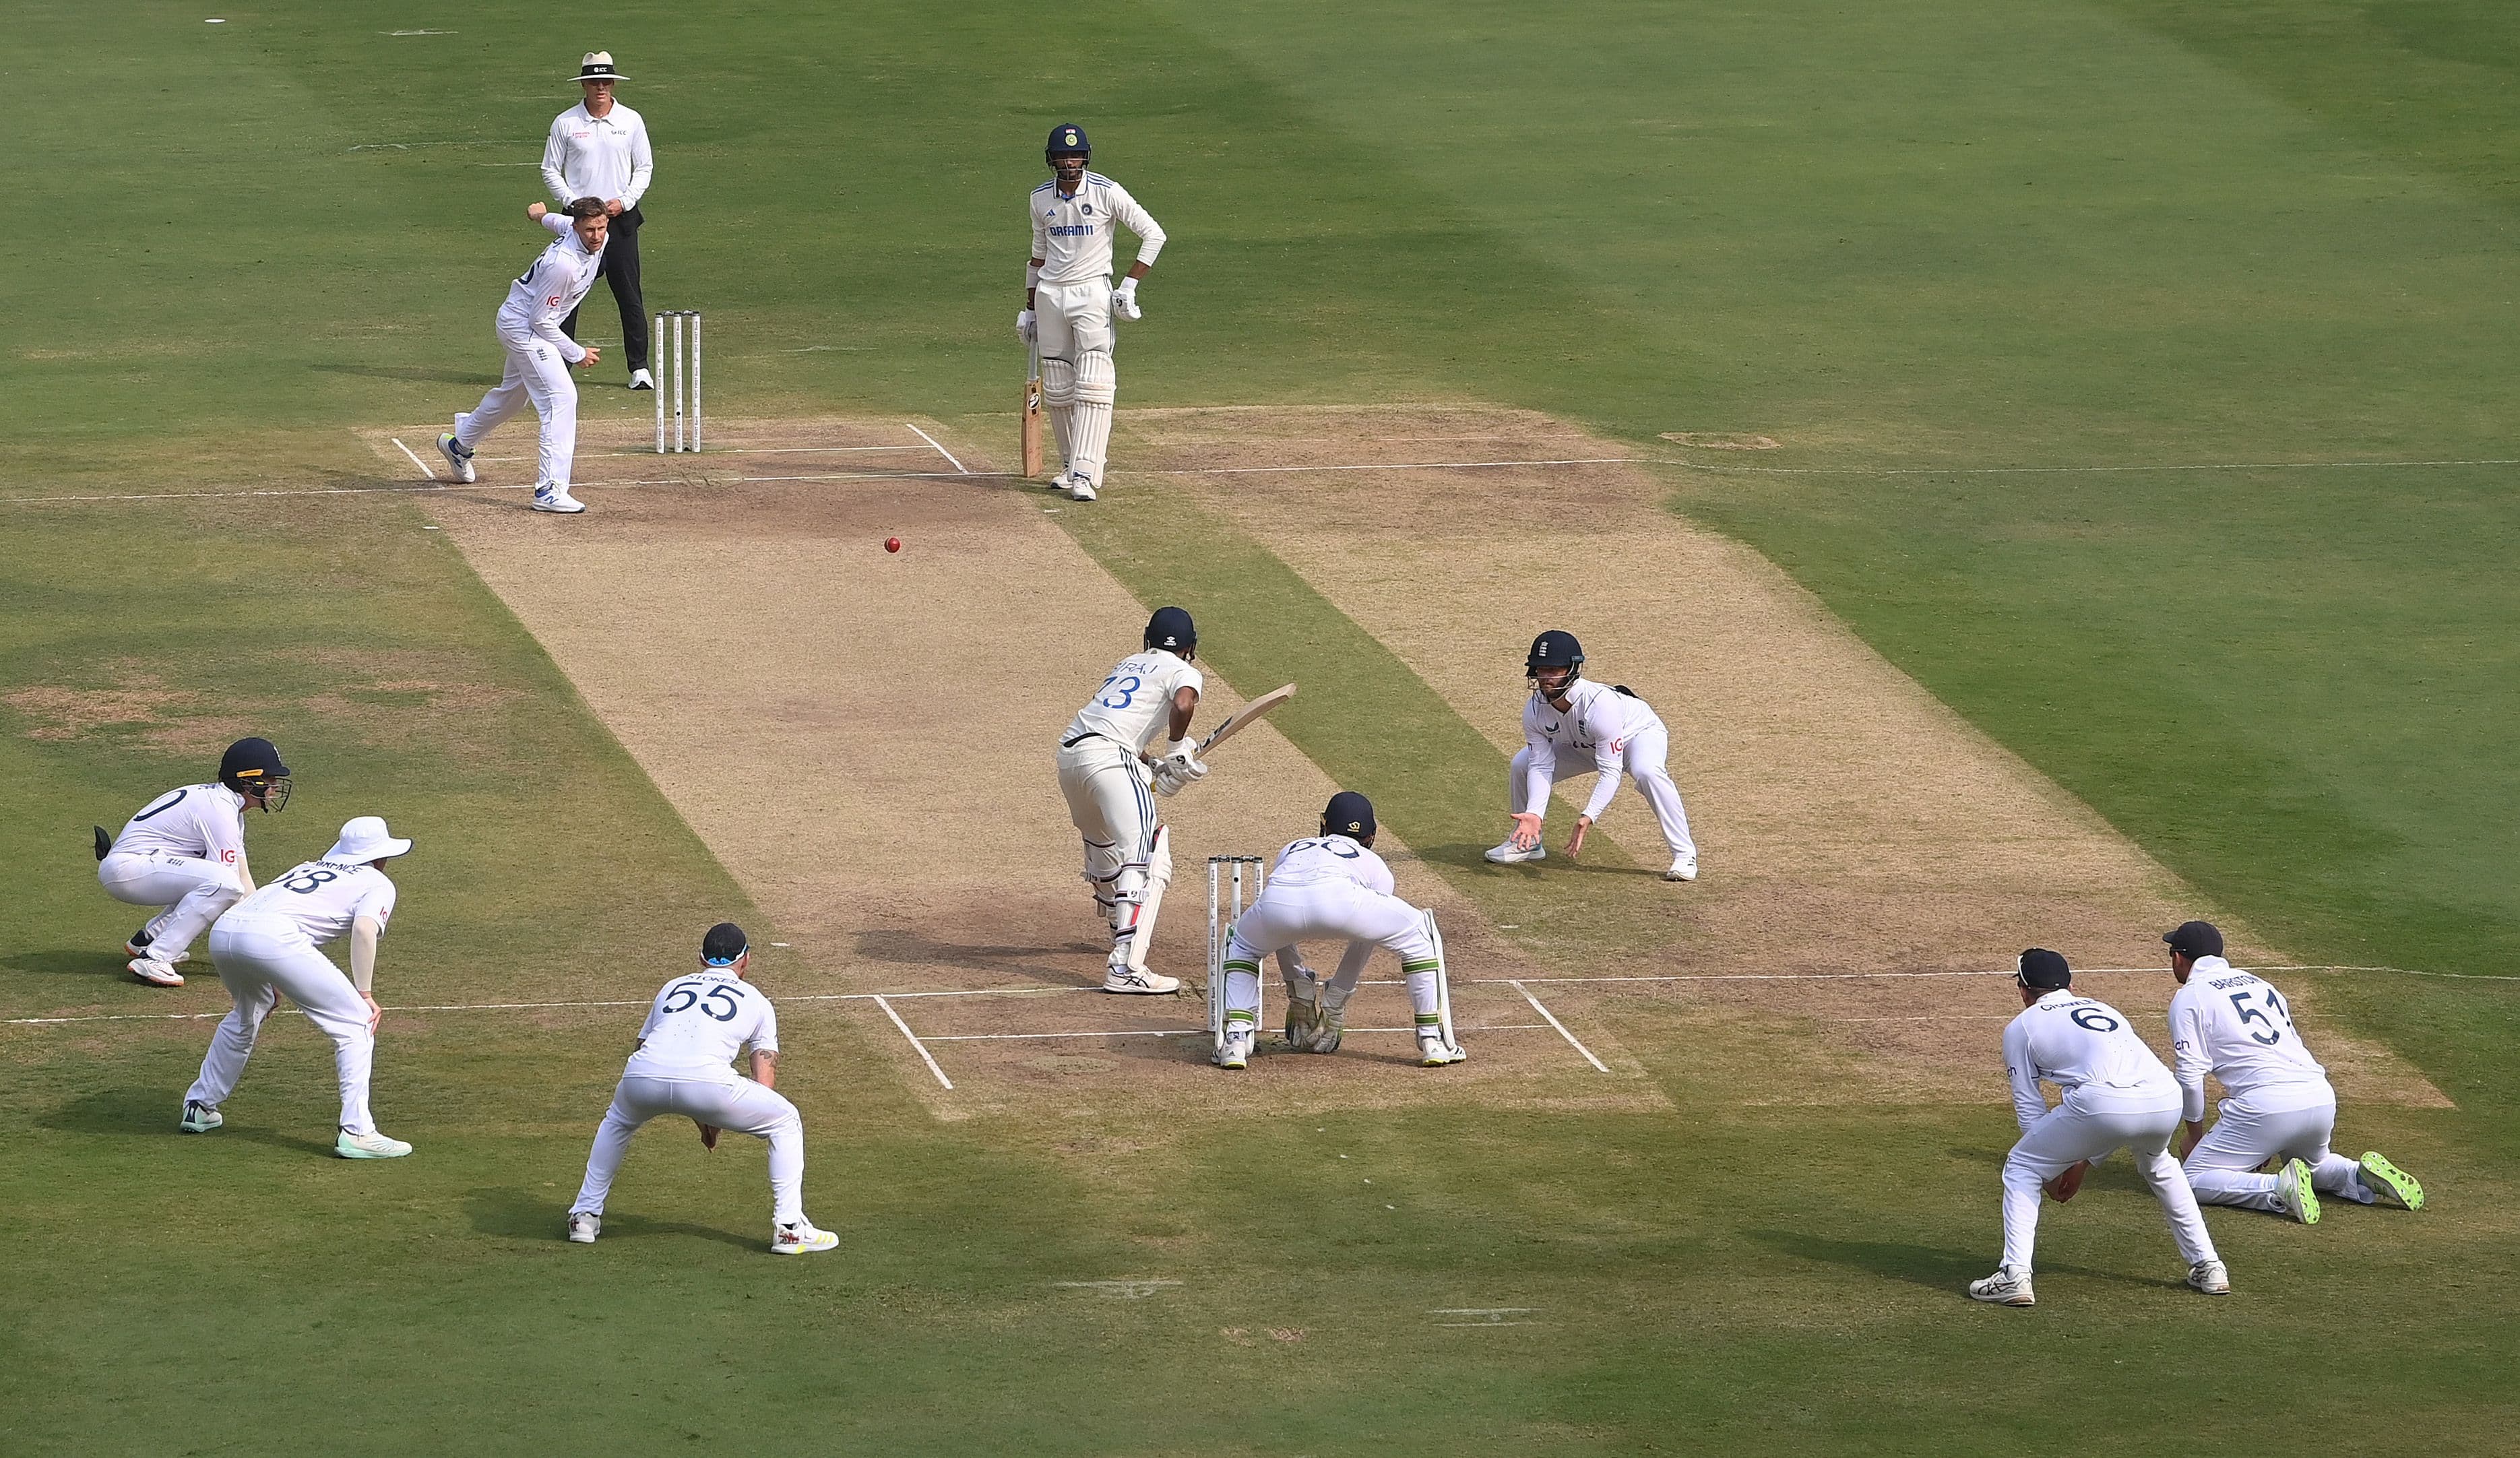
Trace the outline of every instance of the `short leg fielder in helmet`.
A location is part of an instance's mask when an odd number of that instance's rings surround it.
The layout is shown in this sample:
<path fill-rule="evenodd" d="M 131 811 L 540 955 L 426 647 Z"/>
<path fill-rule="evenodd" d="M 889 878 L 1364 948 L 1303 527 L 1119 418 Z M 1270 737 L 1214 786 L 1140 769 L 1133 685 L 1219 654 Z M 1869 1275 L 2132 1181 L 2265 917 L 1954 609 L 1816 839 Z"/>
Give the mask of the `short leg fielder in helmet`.
<path fill-rule="evenodd" d="M 1216 1060 L 1225 1069 L 1245 1069 L 1255 1041 L 1260 962 L 1275 954 L 1288 994 L 1287 1041 L 1299 1051 L 1333 1053 L 1341 1042 L 1345 1009 L 1373 951 L 1386 948 L 1399 958 L 1412 1004 L 1420 1064 L 1430 1068 L 1466 1059 L 1454 1034 L 1441 938 L 1431 914 L 1395 896 L 1391 870 L 1372 848 L 1377 830 L 1372 806 L 1366 796 L 1340 791 L 1325 808 L 1319 836 L 1293 842 L 1282 849 L 1259 899 L 1236 922 L 1226 960 L 1226 1038 Z M 1298 942 L 1315 937 L 1335 937 L 1347 943 L 1337 969 L 1326 985 L 1300 961 Z"/>
<path fill-rule="evenodd" d="M 1152 935 L 1152 913 L 1173 874 L 1168 831 L 1158 820 L 1152 794 L 1159 788 L 1168 794 L 1207 774 L 1187 735 L 1204 684 L 1195 663 L 1196 632 L 1189 612 L 1170 606 L 1153 613 L 1143 637 L 1144 650 L 1118 662 L 1063 732 L 1056 761 L 1059 784 L 1084 843 L 1085 876 L 1113 935 L 1103 991 L 1118 993 L 1171 993 L 1180 981 L 1146 971 L 1145 942 Z M 1166 741 L 1161 757 L 1150 767 L 1141 752 L 1153 745 L 1159 732 Z"/>
<path fill-rule="evenodd" d="M 1537 636 L 1526 659 L 1526 674 L 1533 687 L 1523 715 L 1527 746 L 1512 757 L 1508 801 L 1516 827 L 1508 839 L 1485 853 L 1490 863 L 1516 864 L 1546 859 L 1541 831 L 1552 784 L 1558 779 L 1596 772 L 1598 778 L 1564 850 L 1570 859 L 1579 855 L 1587 834 L 1614 797 L 1624 772 L 1651 806 L 1673 859 L 1663 879 L 1682 883 L 1697 879 L 1697 854 L 1680 794 L 1668 771 L 1668 730 L 1649 705 L 1627 688 L 1584 680 L 1581 669 L 1586 658 L 1574 634 L 1551 629 Z"/>
<path fill-rule="evenodd" d="M 186 981 L 174 965 L 189 959 L 191 943 L 255 888 L 246 856 L 244 810 L 250 805 L 267 813 L 285 807 L 292 790 L 291 774 L 268 740 L 250 737 L 234 743 L 224 753 L 215 782 L 172 789 L 140 809 L 114 838 L 96 828 L 99 884 L 118 901 L 159 909 L 123 946 L 131 976 L 154 985 L 180 986 Z"/>
<path fill-rule="evenodd" d="M 1166 234 L 1124 188 L 1105 176 L 1086 170 L 1091 147 L 1082 128 L 1064 123 L 1051 130 L 1045 158 L 1058 176 L 1034 189 L 1029 201 L 1033 251 L 1026 269 L 1025 307 L 1017 314 L 1017 333 L 1040 350 L 1042 392 L 1063 459 L 1063 469 L 1050 483 L 1079 501 L 1093 501 L 1103 478 L 1116 387 L 1113 318 L 1140 319 L 1136 291 L 1164 246 Z M 1141 240 L 1136 259 L 1115 290 L 1111 282 L 1114 233 L 1124 226 Z"/>

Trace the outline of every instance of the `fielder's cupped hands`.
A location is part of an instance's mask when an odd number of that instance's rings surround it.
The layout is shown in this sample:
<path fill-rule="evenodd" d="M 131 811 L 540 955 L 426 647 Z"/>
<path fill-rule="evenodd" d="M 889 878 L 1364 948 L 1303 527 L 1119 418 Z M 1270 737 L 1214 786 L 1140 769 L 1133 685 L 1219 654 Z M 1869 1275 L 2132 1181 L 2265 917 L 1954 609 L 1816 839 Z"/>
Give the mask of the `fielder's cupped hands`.
<path fill-rule="evenodd" d="M 1567 858 L 1571 860 L 1580 856 L 1588 831 L 1593 822 L 1591 816 L 1580 816 L 1563 851 Z"/>
<path fill-rule="evenodd" d="M 695 1122 L 704 1149 L 713 1152 L 717 1145 L 721 1131 L 719 1127 L 700 1122 L 696 1118 Z"/>
<path fill-rule="evenodd" d="M 1522 812 L 1512 816 L 1516 826 L 1509 839 L 1515 848 L 1527 850 L 1541 843 L 1543 817 L 1535 812 Z"/>

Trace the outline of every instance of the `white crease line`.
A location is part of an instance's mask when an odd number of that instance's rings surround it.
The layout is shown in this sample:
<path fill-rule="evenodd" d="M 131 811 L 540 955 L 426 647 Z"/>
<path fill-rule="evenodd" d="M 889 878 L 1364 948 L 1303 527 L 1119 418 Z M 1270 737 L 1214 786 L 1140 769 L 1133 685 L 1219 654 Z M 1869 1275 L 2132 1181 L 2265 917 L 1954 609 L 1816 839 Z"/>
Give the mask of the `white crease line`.
<path fill-rule="evenodd" d="M 376 494 L 404 494 L 423 491 L 531 491 L 531 483 L 509 484 L 482 482 L 460 485 L 439 482 L 433 485 L 383 485 L 320 488 L 255 488 L 237 490 L 36 496 L 0 496 L 0 505 L 24 505 Z M 663 478 L 573 483 L 579 488 L 615 489 L 664 487 L 719 487 L 749 483 L 852 480 L 954 480 L 1017 479 L 1007 473 L 979 473 L 966 472 L 865 472 L 785 476 Z"/>
<path fill-rule="evenodd" d="M 951 464 L 959 474 L 969 475 L 968 471 L 957 458 L 932 436 L 913 423 L 904 422 L 906 426 L 931 446 Z"/>
<path fill-rule="evenodd" d="M 878 996 L 873 999 L 909 1041 L 943 1087 L 950 1091 L 954 1086 L 920 1038 L 912 1032 L 906 1024 L 883 997 Z"/>
<path fill-rule="evenodd" d="M 1522 460 L 1307 465 L 1133 470 L 1114 474 L 1135 476 L 1216 476 L 1249 474 L 1284 474 L 1454 469 L 1485 469 L 1603 464 L 1690 464 L 1647 458 L 1615 457 Z"/>
<path fill-rule="evenodd" d="M 1596 1071 L 1605 1073 L 1611 1071 L 1583 1044 L 1518 980 L 1508 979 L 1508 984 L 1523 995 L 1535 1011 L 1591 1064 Z"/>
<path fill-rule="evenodd" d="M 433 482 L 439 480 L 433 470 L 397 437 L 389 437 L 394 445 L 402 451 L 422 473 L 423 477 Z"/>
<path fill-rule="evenodd" d="M 943 1035 L 922 1035 L 921 1042 L 951 1041 L 1028 1040 L 1136 1037 L 1211 1036 L 1209 1028 L 1191 1029 L 1138 1029 Z M 1550 1024 L 1480 1025 L 1459 1030 L 1471 1032 L 1521 1030 L 1543 1030 Z M 1352 1026 L 1344 1029 L 1344 1033 L 1407 1033 L 1416 1031 L 1414 1026 Z"/>
<path fill-rule="evenodd" d="M 1855 476 L 1877 477 L 1977 475 L 2091 474 L 2303 470 L 2404 469 L 2520 466 L 2520 458 L 2390 461 L 2340 461 L 1979 467 L 1920 467 L 1899 468 L 1858 467 L 1767 468 L 1642 457 L 1637 463 L 1670 465 L 1706 473 L 1797 476 Z"/>

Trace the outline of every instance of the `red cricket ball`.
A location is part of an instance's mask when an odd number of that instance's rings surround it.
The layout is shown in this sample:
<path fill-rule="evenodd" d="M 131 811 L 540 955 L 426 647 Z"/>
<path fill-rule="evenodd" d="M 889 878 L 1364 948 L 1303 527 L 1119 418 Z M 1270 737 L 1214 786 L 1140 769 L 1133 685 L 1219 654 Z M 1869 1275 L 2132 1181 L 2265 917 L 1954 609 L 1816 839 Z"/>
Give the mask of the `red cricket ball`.
<path fill-rule="evenodd" d="M 883 543 L 884 549 L 887 553 L 898 553 L 901 548 L 901 540 L 896 536 L 887 538 Z"/>

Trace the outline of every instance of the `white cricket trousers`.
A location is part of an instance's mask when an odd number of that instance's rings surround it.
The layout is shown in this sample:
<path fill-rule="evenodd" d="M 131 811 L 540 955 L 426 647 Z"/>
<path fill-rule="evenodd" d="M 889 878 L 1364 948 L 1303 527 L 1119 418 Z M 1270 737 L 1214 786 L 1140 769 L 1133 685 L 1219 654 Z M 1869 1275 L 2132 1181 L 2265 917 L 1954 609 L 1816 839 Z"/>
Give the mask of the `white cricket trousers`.
<path fill-rule="evenodd" d="M 475 448 L 495 428 L 529 403 L 540 420 L 537 489 L 547 485 L 567 486 L 572 475 L 578 393 L 567 363 L 555 344 L 531 333 L 502 333 L 498 336 L 507 356 L 503 380 L 486 393 L 472 411 L 457 416 L 453 428 L 458 441 L 467 451 Z"/>
<path fill-rule="evenodd" d="M 2003 1267 L 2030 1270 L 2044 1184 L 2082 1160 L 2100 1161 L 2122 1146 L 2128 1149 L 2141 1176 L 2162 1207 L 2178 1249 L 2190 1265 L 2218 1258 L 2182 1166 L 2167 1153 L 2169 1141 L 2181 1121 L 2181 1107 L 2174 1092 L 2166 1104 L 2150 1093 L 2130 1097 L 2084 1085 L 2067 1091 L 2062 1103 L 2031 1125 L 2008 1154 L 2003 1168 Z"/>
<path fill-rule="evenodd" d="M 2217 1119 L 2183 1162 L 2189 1181 L 2199 1202 L 2270 1211 L 2282 1210 L 2276 1176 L 2255 1172 L 2271 1159 L 2301 1160 L 2311 1167 L 2313 1187 L 2321 1195 L 2336 1195 L 2367 1205 L 2377 1198 L 2362 1182 L 2359 1162 L 2331 1153 L 2329 1146 L 2335 1115 L 2333 1091 L 2323 1082 L 2302 1086 L 2299 1096 L 2288 1089 L 2228 1099 L 2221 1104 Z M 2291 1108 L 2263 1108 L 2261 1103 L 2297 1103 Z"/>
<path fill-rule="evenodd" d="M 230 914 L 212 928 L 207 948 L 218 975 L 235 1004 L 218 1025 L 187 1101 L 216 1108 L 227 1099 L 241 1079 L 263 1022 L 283 993 L 297 1004 L 334 1044 L 340 1098 L 339 1127 L 357 1135 L 376 1131 L 368 1104 L 374 1044 L 367 1006 L 350 981 L 289 919 Z"/>
<path fill-rule="evenodd" d="M 1282 978 L 1290 987 L 1298 984 L 1296 948 L 1303 939 L 1332 936 L 1347 943 L 1337 970 L 1328 983 L 1333 998 L 1342 1006 L 1376 949 L 1387 949 L 1399 957 L 1418 1027 L 1438 1026 L 1443 967 L 1428 913 L 1398 898 L 1347 881 L 1295 885 L 1273 881 L 1235 925 L 1225 964 L 1227 1020 L 1255 1024 L 1259 1003 L 1258 968 L 1262 958 L 1278 954 Z"/>
<path fill-rule="evenodd" d="M 1650 805 L 1674 858 L 1693 854 L 1695 849 L 1681 796 L 1667 769 L 1668 730 L 1658 721 L 1631 734 L 1624 751 L 1623 770 L 1630 781 Z M 1513 756 L 1509 774 L 1509 805 L 1511 813 L 1546 812 L 1546 805 L 1532 803 L 1529 781 L 1532 753 L 1528 744 Z M 1557 752 L 1550 782 L 1556 784 L 1598 771 L 1592 752 L 1565 748 Z"/>
<path fill-rule="evenodd" d="M 582 1186 L 569 1213 L 601 1214 L 633 1134 L 651 1118 L 679 1115 L 727 1130 L 767 1140 L 775 1224 L 802 1222 L 801 1186 L 804 1163 L 801 1116 L 792 1103 L 773 1089 L 728 1072 L 725 1078 L 671 1078 L 625 1073 L 596 1135 Z"/>
<path fill-rule="evenodd" d="M 1059 784 L 1084 845 L 1084 875 L 1114 934 L 1113 964 L 1125 963 L 1136 934 L 1138 917 L 1144 903 L 1158 818 L 1148 773 L 1136 752 L 1104 736 L 1092 736 L 1058 750 L 1056 762 Z"/>
<path fill-rule="evenodd" d="M 1107 444 L 1116 393 L 1115 336 L 1109 309 L 1111 280 L 1100 277 L 1075 283 L 1038 285 L 1034 295 L 1044 396 L 1066 467 L 1099 484 L 1104 478 Z"/>
<path fill-rule="evenodd" d="M 159 851 L 112 852 L 98 865 L 98 878 L 104 889 L 116 899 L 134 905 L 163 908 L 146 924 L 151 957 L 167 962 L 190 950 L 191 942 L 244 896 L 231 868 L 210 860 Z"/>

